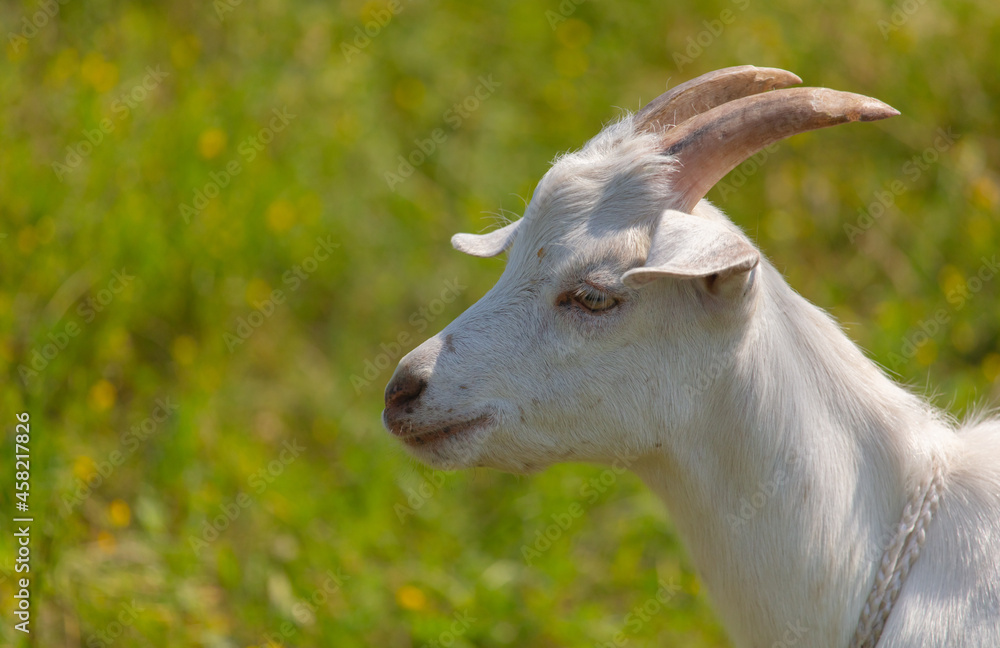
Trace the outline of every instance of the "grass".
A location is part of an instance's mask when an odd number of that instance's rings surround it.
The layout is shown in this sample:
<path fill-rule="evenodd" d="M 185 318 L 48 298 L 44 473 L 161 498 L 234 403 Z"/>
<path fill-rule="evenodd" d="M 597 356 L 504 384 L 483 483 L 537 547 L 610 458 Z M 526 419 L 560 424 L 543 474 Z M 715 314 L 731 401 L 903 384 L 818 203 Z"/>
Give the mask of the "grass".
<path fill-rule="evenodd" d="M 585 484 L 606 475 L 602 467 L 569 465 L 524 478 L 487 471 L 435 473 L 413 463 L 380 427 L 382 390 L 400 356 L 473 304 L 498 277 L 503 262 L 453 254 L 447 240 L 456 231 L 483 231 L 501 214 L 517 214 L 554 155 L 579 146 L 623 109 L 635 109 L 666 88 L 711 69 L 745 63 L 785 67 L 813 84 L 871 94 L 902 110 L 902 118 L 797 136 L 756 164 L 734 172 L 709 196 L 750 232 L 799 292 L 830 311 L 877 361 L 957 415 L 1000 396 L 1000 318 L 996 280 L 973 280 L 999 249 L 998 6 L 985 0 L 940 4 L 846 3 L 833 8 L 800 2 L 616 3 L 343 3 L 219 0 L 213 3 L 11 2 L 0 7 L 7 43 L 0 75 L 0 353 L 4 472 L 0 511 L 12 520 L 16 413 L 30 413 L 31 635 L 37 646 L 519 646 L 728 645 L 664 509 L 630 474 L 616 476 L 595 501 L 581 495 Z M 14 535 L 0 533 L 0 643 L 26 646 L 11 610 L 17 585 Z M 576 505 L 584 511 L 542 549 L 539 535 Z M 638 623 L 634 614 L 659 594 L 667 601 Z"/>

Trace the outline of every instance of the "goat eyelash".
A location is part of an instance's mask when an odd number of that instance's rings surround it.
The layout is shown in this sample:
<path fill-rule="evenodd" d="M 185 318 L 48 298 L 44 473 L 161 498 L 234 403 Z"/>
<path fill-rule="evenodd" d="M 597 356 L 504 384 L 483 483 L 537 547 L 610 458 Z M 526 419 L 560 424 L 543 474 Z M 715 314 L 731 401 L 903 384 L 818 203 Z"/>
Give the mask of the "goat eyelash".
<path fill-rule="evenodd" d="M 619 300 L 606 292 L 588 284 L 579 288 L 571 293 L 570 297 L 571 301 L 583 309 L 592 313 L 601 313 L 606 312 L 614 308 L 619 304 Z"/>

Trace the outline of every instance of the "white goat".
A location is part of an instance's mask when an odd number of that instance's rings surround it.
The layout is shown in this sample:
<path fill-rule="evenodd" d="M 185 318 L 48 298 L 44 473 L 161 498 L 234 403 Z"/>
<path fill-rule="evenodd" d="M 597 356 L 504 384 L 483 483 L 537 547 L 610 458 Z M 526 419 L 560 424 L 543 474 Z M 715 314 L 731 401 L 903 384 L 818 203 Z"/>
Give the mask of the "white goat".
<path fill-rule="evenodd" d="M 386 390 L 385 426 L 419 459 L 440 468 L 487 466 L 514 472 L 529 472 L 560 461 L 612 462 L 623 453 L 636 457 L 631 467 L 664 501 L 723 620 L 737 646 L 1000 646 L 1000 421 L 986 420 L 956 429 L 943 414 L 892 381 L 857 349 L 827 315 L 794 292 L 740 230 L 702 197 L 723 175 L 762 147 L 798 132 L 850 121 L 882 119 L 899 113 L 875 99 L 819 88 L 781 89 L 801 80 L 786 71 L 745 66 L 710 73 L 674 89 L 604 130 L 578 152 L 560 157 L 543 177 L 522 219 L 485 235 L 456 234 L 453 246 L 476 257 L 510 253 L 506 269 L 492 290 L 451 324 L 403 358 Z"/>

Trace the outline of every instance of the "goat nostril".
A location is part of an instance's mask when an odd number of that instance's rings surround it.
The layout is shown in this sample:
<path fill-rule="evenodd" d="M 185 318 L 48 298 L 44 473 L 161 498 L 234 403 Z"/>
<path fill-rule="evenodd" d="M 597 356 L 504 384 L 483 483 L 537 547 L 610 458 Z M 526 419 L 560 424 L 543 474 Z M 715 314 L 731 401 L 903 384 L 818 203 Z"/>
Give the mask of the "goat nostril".
<path fill-rule="evenodd" d="M 425 380 L 408 371 L 404 371 L 394 377 L 386 388 L 385 399 L 385 405 L 386 409 L 402 407 L 412 403 L 420 397 L 427 384 Z M 412 413 L 412 407 L 406 407 L 406 413 Z"/>

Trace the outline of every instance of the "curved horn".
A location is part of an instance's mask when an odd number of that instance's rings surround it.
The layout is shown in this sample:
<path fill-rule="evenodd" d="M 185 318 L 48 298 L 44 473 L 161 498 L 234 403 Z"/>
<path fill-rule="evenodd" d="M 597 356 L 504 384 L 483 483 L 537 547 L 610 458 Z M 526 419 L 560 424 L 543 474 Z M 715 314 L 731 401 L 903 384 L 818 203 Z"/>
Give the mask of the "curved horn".
<path fill-rule="evenodd" d="M 678 200 L 674 208 L 688 213 L 721 178 L 743 161 L 764 147 L 794 134 L 853 121 L 874 121 L 898 115 L 899 111 L 880 101 L 866 96 L 823 88 L 792 88 L 734 100 L 692 118 L 663 135 L 664 154 L 676 156 L 679 166 L 672 183 Z"/>
<path fill-rule="evenodd" d="M 763 68 L 748 65 L 720 69 L 702 75 L 677 86 L 650 102 L 634 116 L 637 131 L 648 131 L 661 130 L 674 125 L 680 124 L 696 115 L 733 100 L 771 90 L 801 83 L 801 79 L 793 73 L 775 68 Z"/>

